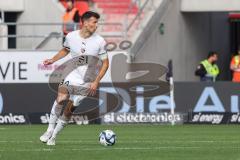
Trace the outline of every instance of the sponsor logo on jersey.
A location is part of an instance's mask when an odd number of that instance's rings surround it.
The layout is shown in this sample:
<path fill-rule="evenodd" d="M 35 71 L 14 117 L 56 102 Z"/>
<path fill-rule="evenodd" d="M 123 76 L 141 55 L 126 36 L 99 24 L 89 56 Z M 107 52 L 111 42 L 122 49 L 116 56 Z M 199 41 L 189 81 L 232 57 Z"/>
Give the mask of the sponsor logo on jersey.
<path fill-rule="evenodd" d="M 84 53 L 85 53 L 85 49 L 83 48 L 81 48 L 81 52 Z"/>

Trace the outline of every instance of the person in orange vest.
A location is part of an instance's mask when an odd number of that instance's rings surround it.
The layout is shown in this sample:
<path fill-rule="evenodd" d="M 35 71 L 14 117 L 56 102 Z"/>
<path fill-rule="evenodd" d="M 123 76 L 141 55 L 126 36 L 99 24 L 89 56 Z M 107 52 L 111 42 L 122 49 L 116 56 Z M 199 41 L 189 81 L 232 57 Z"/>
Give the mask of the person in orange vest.
<path fill-rule="evenodd" d="M 67 8 L 65 14 L 63 16 L 63 33 L 65 37 L 69 32 L 70 32 L 75 30 L 79 28 L 78 27 L 80 19 L 79 11 L 74 6 L 74 1 L 72 0 L 67 0 L 66 3 L 67 1 L 66 5 L 67 3 Z"/>
<path fill-rule="evenodd" d="M 235 82 L 240 82 L 240 48 L 238 51 L 238 54 L 233 57 L 231 61 L 230 68 L 233 72 L 233 76 L 232 81 Z"/>
<path fill-rule="evenodd" d="M 93 1 L 91 0 L 76 0 L 75 3 L 75 7 L 78 8 L 79 12 L 79 15 L 82 16 L 85 12 L 89 11 L 90 6 L 93 6 Z"/>

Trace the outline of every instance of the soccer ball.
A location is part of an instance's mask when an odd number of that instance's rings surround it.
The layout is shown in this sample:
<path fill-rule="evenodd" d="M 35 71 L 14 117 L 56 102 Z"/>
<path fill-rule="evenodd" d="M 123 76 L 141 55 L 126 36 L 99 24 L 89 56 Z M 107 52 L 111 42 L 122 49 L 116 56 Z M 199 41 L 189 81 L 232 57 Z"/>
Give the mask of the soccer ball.
<path fill-rule="evenodd" d="M 111 146 L 115 144 L 116 138 L 116 134 L 111 130 L 105 130 L 101 132 L 99 136 L 99 140 L 100 144 L 104 145 L 105 146 Z"/>

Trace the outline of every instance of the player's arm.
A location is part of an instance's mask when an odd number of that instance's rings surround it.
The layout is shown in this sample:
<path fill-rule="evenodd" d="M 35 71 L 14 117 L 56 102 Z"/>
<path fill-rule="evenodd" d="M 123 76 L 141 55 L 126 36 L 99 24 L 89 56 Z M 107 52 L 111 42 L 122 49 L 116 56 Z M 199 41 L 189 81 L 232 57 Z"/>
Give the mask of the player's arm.
<path fill-rule="evenodd" d="M 98 55 L 99 57 L 102 61 L 102 65 L 96 78 L 94 82 L 91 83 L 89 90 L 89 95 L 93 95 L 92 96 L 96 93 L 96 90 L 98 86 L 100 81 L 105 74 L 109 66 L 109 62 L 107 54 L 107 51 L 105 45 L 106 47 L 106 42 L 103 40 L 100 45 L 100 50 Z"/>
<path fill-rule="evenodd" d="M 68 55 L 69 51 L 67 48 L 64 48 L 60 50 L 55 56 L 50 59 L 48 59 L 44 60 L 43 64 L 45 65 L 49 65 L 52 64 L 57 61 L 63 58 L 67 55 Z"/>
<path fill-rule="evenodd" d="M 206 75 L 207 73 L 207 72 L 203 65 L 201 64 L 199 64 L 195 72 L 195 75 L 198 76 L 202 77 Z"/>
<path fill-rule="evenodd" d="M 100 69 L 99 73 L 96 78 L 94 82 L 91 83 L 89 91 L 89 94 L 93 96 L 96 92 L 96 90 L 98 86 L 100 81 L 105 74 L 109 66 L 109 62 L 108 58 L 107 58 L 103 60 L 103 63 L 101 68 Z"/>
<path fill-rule="evenodd" d="M 98 84 L 102 78 L 105 74 L 109 66 L 109 62 L 108 58 L 107 58 L 103 60 L 103 64 L 100 70 L 98 75 L 95 80 Z"/>
<path fill-rule="evenodd" d="M 69 33 L 65 38 L 65 40 L 63 44 L 63 48 L 53 57 L 50 59 L 46 59 L 43 63 L 44 65 L 48 65 L 52 64 L 57 61 L 65 57 L 70 51 L 69 39 L 68 41 L 69 37 Z"/>

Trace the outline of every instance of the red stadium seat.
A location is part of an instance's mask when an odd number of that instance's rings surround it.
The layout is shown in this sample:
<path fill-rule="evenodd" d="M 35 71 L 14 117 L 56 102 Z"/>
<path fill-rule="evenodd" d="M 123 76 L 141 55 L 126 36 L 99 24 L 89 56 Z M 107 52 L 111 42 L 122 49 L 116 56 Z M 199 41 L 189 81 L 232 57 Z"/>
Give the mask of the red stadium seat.
<path fill-rule="evenodd" d="M 136 4 L 132 5 L 133 0 L 92 0 L 96 5 L 96 7 L 100 9 L 100 13 L 104 19 L 104 23 L 109 23 L 107 24 L 116 23 L 120 23 L 124 24 L 127 20 L 128 24 L 129 24 L 137 14 L 139 10 L 138 6 Z M 124 29 L 124 25 L 105 25 L 101 27 L 101 31 L 99 32 L 110 33 L 123 33 Z M 75 7 L 79 9 L 80 16 L 82 14 L 89 9 L 87 4 L 86 3 L 86 2 L 75 0 Z M 137 26 L 139 24 L 139 20 L 137 20 L 133 25 L 133 26 Z M 66 5 L 66 4 L 65 0 L 60 0 L 65 7 Z M 143 13 L 142 15 L 139 17 L 143 17 Z M 131 28 L 135 28 L 137 27 L 133 27 Z M 128 16 L 125 15 L 129 14 L 128 15 Z M 127 19 L 125 18 L 128 17 Z"/>
<path fill-rule="evenodd" d="M 100 7 L 103 11 L 103 13 L 108 14 L 127 14 L 129 11 L 130 7 L 132 4 L 132 0 L 94 0 L 94 1 L 97 5 L 99 9 Z M 135 5 L 134 4 L 131 8 L 130 13 L 135 14 L 138 12 L 138 7 Z"/>
<path fill-rule="evenodd" d="M 74 6 L 78 9 L 80 15 L 81 15 L 87 11 L 89 10 L 89 6 L 87 2 L 75 0 Z M 66 1 L 64 0 L 60 0 L 60 1 L 63 5 L 66 9 Z"/>
<path fill-rule="evenodd" d="M 105 3 L 110 3 L 108 2 L 115 3 L 130 3 L 133 1 L 131 0 L 93 0 L 93 2 L 98 3 L 102 3 L 100 2 Z"/>

